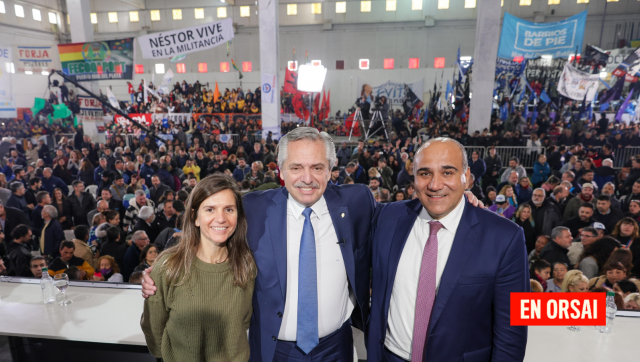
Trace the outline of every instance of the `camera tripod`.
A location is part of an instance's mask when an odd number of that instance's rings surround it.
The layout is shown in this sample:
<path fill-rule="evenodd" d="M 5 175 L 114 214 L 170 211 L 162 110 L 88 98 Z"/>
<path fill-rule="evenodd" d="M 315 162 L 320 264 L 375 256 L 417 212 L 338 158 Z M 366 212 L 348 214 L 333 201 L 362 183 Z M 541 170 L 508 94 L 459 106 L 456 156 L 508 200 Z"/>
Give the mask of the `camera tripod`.
<path fill-rule="evenodd" d="M 373 133 L 369 134 L 374 125 L 376 121 L 380 122 L 381 127 L 384 131 L 386 139 L 389 140 L 389 136 L 380 110 L 374 110 L 373 112 L 373 116 L 371 117 L 371 121 L 369 125 L 369 129 L 366 131 L 365 136 L 365 140 L 366 140 L 374 136 L 380 129 L 376 129 Z"/>

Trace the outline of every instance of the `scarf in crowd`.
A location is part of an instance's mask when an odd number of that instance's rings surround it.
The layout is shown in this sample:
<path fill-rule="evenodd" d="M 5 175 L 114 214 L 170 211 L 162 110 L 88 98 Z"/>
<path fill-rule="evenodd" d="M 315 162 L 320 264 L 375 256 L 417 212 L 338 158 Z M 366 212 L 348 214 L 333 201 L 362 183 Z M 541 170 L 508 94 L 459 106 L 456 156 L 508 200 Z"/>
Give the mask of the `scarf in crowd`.
<path fill-rule="evenodd" d="M 580 194 L 580 199 L 585 202 L 589 202 L 593 199 L 593 195 L 589 196 L 589 198 L 585 198 L 585 195 L 581 193 Z"/>
<path fill-rule="evenodd" d="M 536 272 L 535 274 L 536 278 L 541 285 L 542 285 L 543 289 L 543 291 L 546 291 L 547 287 L 547 281 L 543 280 Z"/>

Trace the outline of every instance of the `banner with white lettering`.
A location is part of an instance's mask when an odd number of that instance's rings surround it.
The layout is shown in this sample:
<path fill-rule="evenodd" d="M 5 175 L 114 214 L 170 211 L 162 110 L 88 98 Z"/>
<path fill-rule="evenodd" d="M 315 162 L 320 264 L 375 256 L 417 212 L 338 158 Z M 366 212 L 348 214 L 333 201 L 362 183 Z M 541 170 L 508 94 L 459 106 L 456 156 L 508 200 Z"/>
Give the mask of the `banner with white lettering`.
<path fill-rule="evenodd" d="M 165 118 L 168 122 L 172 122 L 177 125 L 186 125 L 190 121 L 192 117 L 192 113 L 152 113 L 152 119 L 154 123 L 158 122 L 162 123 Z"/>
<path fill-rule="evenodd" d="M 112 80 L 133 79 L 133 73 L 135 54 L 135 47 L 132 38 L 114 40 L 89 42 L 85 43 L 65 44 L 58 45 L 58 50 L 61 63 L 61 69 L 66 75 L 77 81 Z"/>
<path fill-rule="evenodd" d="M 275 99 L 275 93 L 277 89 L 275 85 L 276 80 L 276 76 L 272 74 L 263 73 L 261 74 L 262 80 L 262 88 L 261 97 L 262 103 L 274 103 Z"/>
<path fill-rule="evenodd" d="M 581 101 L 585 100 L 585 95 L 587 101 L 592 101 L 594 98 L 599 85 L 599 74 L 590 74 L 586 72 L 583 72 L 575 68 L 567 61 L 557 87 L 558 92 L 564 96 L 574 100 Z"/>
<path fill-rule="evenodd" d="M 407 84 L 418 98 L 422 100 L 424 89 L 424 78 L 412 83 L 394 82 L 390 80 L 380 85 L 372 86 L 372 97 L 381 96 L 385 96 L 387 99 L 387 103 L 391 106 L 401 106 L 405 99 L 405 90 L 404 85 Z M 364 85 L 367 84 L 362 78 L 358 78 L 358 82 L 357 93 L 354 97 L 354 99 L 359 98 Z"/>
<path fill-rule="evenodd" d="M 131 113 L 127 115 L 135 121 L 145 126 L 150 126 L 152 123 L 152 114 L 147 113 L 141 114 L 137 114 Z M 129 126 L 130 124 L 129 120 L 121 116 L 116 114 L 115 116 L 114 114 L 114 121 L 122 126 Z"/>
<path fill-rule="evenodd" d="M 10 101 L 13 100 L 12 91 L 12 48 L 11 46 L 0 45 L 0 100 Z M 17 117 L 17 114 L 13 117 Z M 13 111 L 18 112 L 14 109 Z"/>
<path fill-rule="evenodd" d="M 15 45 L 14 48 L 15 68 L 16 72 L 21 72 L 30 71 L 35 72 L 49 71 L 52 69 L 61 69 L 60 61 L 57 48 L 52 46 L 25 46 Z"/>
<path fill-rule="evenodd" d="M 535 58 L 545 55 L 551 55 L 555 58 L 565 58 L 576 52 L 576 48 L 581 52 L 587 15 L 587 10 L 559 22 L 545 23 L 536 23 L 523 20 L 505 12 L 497 57 L 509 59 L 522 56 L 525 60 Z"/>
<path fill-rule="evenodd" d="M 167 32 L 161 32 L 138 37 L 138 41 L 142 50 L 144 59 L 157 59 L 170 58 L 175 56 L 209 49 L 225 43 L 234 38 L 232 19 L 228 18 L 221 21 Z"/>

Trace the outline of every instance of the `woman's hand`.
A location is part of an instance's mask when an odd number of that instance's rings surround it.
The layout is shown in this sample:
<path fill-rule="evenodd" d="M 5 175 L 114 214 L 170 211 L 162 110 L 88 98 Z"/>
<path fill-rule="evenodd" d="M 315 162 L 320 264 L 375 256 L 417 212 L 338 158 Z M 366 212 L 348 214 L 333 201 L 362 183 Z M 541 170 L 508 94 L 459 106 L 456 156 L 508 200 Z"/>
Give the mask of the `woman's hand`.
<path fill-rule="evenodd" d="M 156 288 L 153 280 L 151 279 L 150 274 L 153 270 L 153 266 L 150 267 L 143 271 L 142 288 L 142 295 L 145 299 L 155 294 Z"/>
<path fill-rule="evenodd" d="M 100 277 L 94 275 L 93 277 L 92 275 L 92 280 L 95 281 L 105 281 L 104 277 L 100 276 Z"/>

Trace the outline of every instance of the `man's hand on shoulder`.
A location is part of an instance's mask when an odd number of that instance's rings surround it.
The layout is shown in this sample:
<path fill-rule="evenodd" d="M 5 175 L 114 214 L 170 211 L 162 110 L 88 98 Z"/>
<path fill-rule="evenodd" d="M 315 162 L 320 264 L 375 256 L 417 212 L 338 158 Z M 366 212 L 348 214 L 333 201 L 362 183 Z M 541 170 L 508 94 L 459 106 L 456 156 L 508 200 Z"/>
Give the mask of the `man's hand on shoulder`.
<path fill-rule="evenodd" d="M 150 274 L 153 269 L 153 266 L 150 267 L 143 271 L 142 290 L 142 295 L 145 299 L 152 295 L 154 295 L 157 288 L 156 288 L 153 280 L 151 279 Z"/>

